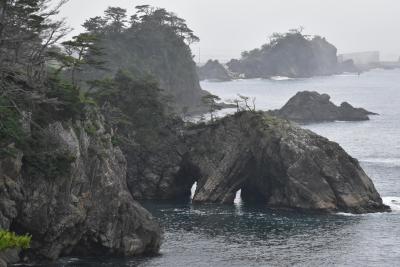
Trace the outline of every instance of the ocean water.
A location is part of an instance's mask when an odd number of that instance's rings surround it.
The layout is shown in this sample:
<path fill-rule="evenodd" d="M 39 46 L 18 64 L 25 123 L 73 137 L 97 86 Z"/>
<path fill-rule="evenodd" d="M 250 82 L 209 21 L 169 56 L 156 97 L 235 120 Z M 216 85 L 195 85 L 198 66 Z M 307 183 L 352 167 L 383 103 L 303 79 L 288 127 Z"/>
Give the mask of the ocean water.
<path fill-rule="evenodd" d="M 203 82 L 202 87 L 225 100 L 237 98 L 237 94 L 255 97 L 257 109 L 265 110 L 279 108 L 298 91 L 312 90 L 331 95 L 333 101 L 338 104 L 344 101 L 380 114 L 365 122 L 337 122 L 306 125 L 302 126 L 341 144 L 351 156 L 359 159 L 364 169 L 374 182 L 385 203 L 392 207 L 394 212 L 362 215 L 340 214 L 328 215 L 300 213 L 267 209 L 262 206 L 245 206 L 238 197 L 233 206 L 215 205 L 200 205 L 165 203 L 143 203 L 151 211 L 164 227 L 165 235 L 160 255 L 153 257 L 134 259 L 83 259 L 65 258 L 50 266 L 231 266 L 400 266 L 400 70 L 374 70 L 360 75 L 343 75 L 305 79 L 287 79 L 280 77 L 270 80 L 242 80 L 218 83 L 214 82 Z M 224 110 L 220 115 L 234 111 Z"/>

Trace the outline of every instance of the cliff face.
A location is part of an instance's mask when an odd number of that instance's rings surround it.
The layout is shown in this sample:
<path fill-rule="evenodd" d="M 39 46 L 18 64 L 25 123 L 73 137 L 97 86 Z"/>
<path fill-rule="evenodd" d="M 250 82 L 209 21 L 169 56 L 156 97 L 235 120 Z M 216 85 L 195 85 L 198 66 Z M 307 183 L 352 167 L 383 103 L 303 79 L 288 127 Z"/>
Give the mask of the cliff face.
<path fill-rule="evenodd" d="M 229 74 L 228 72 L 222 64 L 220 64 L 218 60 L 212 61 L 214 60 L 209 60 L 205 65 L 197 68 L 198 75 L 200 80 L 204 80 L 225 81 L 230 81 L 232 78 Z"/>
<path fill-rule="evenodd" d="M 161 234 L 159 226 L 148 212 L 133 199 L 127 188 L 126 181 L 126 161 L 120 149 L 112 145 L 111 136 L 104 128 L 102 118 L 93 113 L 90 119 L 70 123 L 52 122 L 42 132 L 42 137 L 34 152 L 17 150 L 14 157 L 3 158 L 0 162 L 0 227 L 20 233 L 30 233 L 33 237 L 31 248 L 25 254 L 31 259 L 53 259 L 65 255 L 106 255 L 133 256 L 145 253 L 157 253 L 160 246 Z"/>
<path fill-rule="evenodd" d="M 337 49 L 323 38 L 317 36 L 310 39 L 297 32 L 280 35 L 271 41 L 271 43 L 265 45 L 260 49 L 256 49 L 249 52 L 245 52 L 240 60 L 232 60 L 227 64 L 231 72 L 242 74 L 247 78 L 267 78 L 275 76 L 298 77 L 308 77 L 322 75 L 331 75 L 340 72 L 340 68 L 337 59 Z"/>
<path fill-rule="evenodd" d="M 360 121 L 369 120 L 369 115 L 378 115 L 361 108 L 355 108 L 347 102 L 343 102 L 339 107 L 330 101 L 330 96 L 326 94 L 320 94 L 317 92 L 302 91 L 304 92 L 299 92 L 293 97 L 279 110 L 272 111 L 271 114 L 283 118 L 297 122 L 304 123 L 330 121 Z"/>
<path fill-rule="evenodd" d="M 330 211 L 342 211 L 359 213 L 385 211 L 390 209 L 384 205 L 370 178 L 363 171 L 357 161 L 348 155 L 339 145 L 313 133 L 294 126 L 288 122 L 263 114 L 246 112 L 224 118 L 217 122 L 206 126 L 198 126 L 186 131 L 182 137 L 185 145 L 179 148 L 180 157 L 173 161 L 167 160 L 168 164 L 175 164 L 175 172 L 168 175 L 153 175 L 143 176 L 140 184 L 144 185 L 140 193 L 141 198 L 156 199 L 155 188 L 162 189 L 165 198 L 176 199 L 190 195 L 190 187 L 197 180 L 197 188 L 193 202 L 232 203 L 238 190 L 242 189 L 242 198 L 246 201 L 263 203 L 270 207 Z M 147 173 L 156 173 L 149 169 Z M 153 185 L 163 186 L 146 186 L 146 184 Z M 177 145 L 172 148 L 178 149 Z"/>

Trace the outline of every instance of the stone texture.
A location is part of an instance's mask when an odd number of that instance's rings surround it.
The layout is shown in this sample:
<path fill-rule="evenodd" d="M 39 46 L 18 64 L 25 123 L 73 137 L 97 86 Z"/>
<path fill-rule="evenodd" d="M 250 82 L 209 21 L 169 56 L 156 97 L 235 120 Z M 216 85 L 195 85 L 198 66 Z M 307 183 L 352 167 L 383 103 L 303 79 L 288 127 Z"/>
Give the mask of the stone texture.
<path fill-rule="evenodd" d="M 242 197 L 245 201 L 263 203 L 268 207 L 325 211 L 332 212 L 341 211 L 359 213 L 389 211 L 388 207 L 384 205 L 371 180 L 361 168 L 357 160 L 348 155 L 339 145 L 310 131 L 302 129 L 286 121 L 261 113 L 243 112 L 208 124 L 196 125 L 184 131 L 182 139 L 185 149 L 180 149 L 181 153 L 174 161 L 177 166 L 185 165 L 184 172 L 177 171 L 164 177 L 149 169 L 150 175 L 141 177 L 140 182 L 144 190 L 139 191 L 142 199 L 153 199 L 159 196 L 153 189 L 154 180 L 165 185 L 162 189 L 163 199 L 179 199 L 183 194 L 190 195 L 191 185 L 197 181 L 197 188 L 193 201 L 199 203 L 233 203 L 237 191 L 242 189 Z M 159 161 L 158 167 L 163 166 L 163 161 Z M 173 144 L 169 149 L 177 149 Z"/>
<path fill-rule="evenodd" d="M 54 122 L 47 127 L 39 144 L 40 151 L 36 151 L 35 157 L 18 152 L 16 158 L 0 160 L 0 188 L 1 194 L 0 217 L 1 227 L 20 233 L 30 233 L 33 237 L 31 248 L 24 253 L 31 260 L 52 260 L 64 255 L 95 255 L 134 256 L 146 253 L 158 253 L 161 240 L 161 231 L 158 224 L 147 211 L 134 200 L 128 190 L 126 182 L 126 161 L 120 149 L 112 145 L 111 136 L 104 129 L 102 119 L 97 116 L 86 121 L 73 123 Z M 38 166 L 36 155 L 41 153 L 44 155 L 48 152 L 52 155 L 63 155 L 53 161 L 46 161 L 49 165 Z M 88 133 L 89 124 L 96 124 L 97 131 Z"/>
<path fill-rule="evenodd" d="M 188 149 L 183 140 L 183 125 L 180 123 L 171 127 L 167 127 L 164 131 L 161 138 L 150 148 L 145 148 L 140 145 L 141 149 L 131 149 L 123 146 L 124 153 L 128 162 L 128 174 L 127 178 L 129 190 L 135 199 L 155 199 L 159 200 L 180 199 L 188 199 L 190 196 L 190 189 L 195 181 L 195 168 L 189 161 L 185 159 Z"/>
<path fill-rule="evenodd" d="M 225 118 L 214 125 L 201 130 L 196 134 L 196 144 L 191 152 L 192 160 L 199 166 L 201 173 L 194 201 L 201 202 L 232 203 L 238 190 L 242 188 L 242 196 L 244 200 L 264 203 L 270 207 L 352 212 L 357 213 L 372 212 L 389 210 L 382 201 L 371 180 L 361 168 L 357 160 L 348 155 L 339 145 L 310 131 L 299 128 L 285 121 L 261 114 L 245 113 Z"/>
<path fill-rule="evenodd" d="M 11 264 L 15 264 L 19 262 L 20 261 L 19 252 L 20 254 L 20 249 L 7 249 L 7 250 L 0 252 L 0 267 L 6 267 Z"/>

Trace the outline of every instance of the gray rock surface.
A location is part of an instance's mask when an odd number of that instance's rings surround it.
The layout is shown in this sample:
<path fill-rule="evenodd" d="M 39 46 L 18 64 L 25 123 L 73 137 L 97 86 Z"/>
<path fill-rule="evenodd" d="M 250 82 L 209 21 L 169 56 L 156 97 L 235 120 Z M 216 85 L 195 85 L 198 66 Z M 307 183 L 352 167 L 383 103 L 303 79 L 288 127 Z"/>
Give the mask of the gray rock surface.
<path fill-rule="evenodd" d="M 141 189 L 130 188 L 134 195 L 144 199 L 178 199 L 189 196 L 192 185 L 197 181 L 197 188 L 193 201 L 199 203 L 233 203 L 237 191 L 242 189 L 242 197 L 245 201 L 263 203 L 269 207 L 327 211 L 331 212 L 341 211 L 357 213 L 388 211 L 388 207 L 384 205 L 371 180 L 361 168 L 357 160 L 348 155 L 339 145 L 310 131 L 302 129 L 286 121 L 261 113 L 243 112 L 206 125 L 196 125 L 184 131 L 180 140 L 161 150 L 176 151 L 171 155 L 165 155 L 155 159 L 156 165 L 149 165 L 145 175 L 136 174 L 132 184 L 141 184 Z M 169 172 L 159 171 L 164 169 L 174 170 Z"/>
<path fill-rule="evenodd" d="M 344 101 L 339 107 L 330 101 L 330 96 L 326 94 L 320 94 L 314 91 L 302 91 L 304 92 L 299 92 L 286 103 L 281 109 L 270 112 L 273 115 L 296 122 L 305 123 L 317 122 L 336 121 L 362 121 L 369 120 L 369 115 L 378 115 L 361 108 L 356 108 Z"/>
<path fill-rule="evenodd" d="M 348 155 L 339 145 L 310 131 L 299 128 L 285 121 L 261 114 L 242 113 L 237 115 L 224 118 L 215 125 L 199 130 L 193 139 L 196 143 L 190 153 L 191 158 L 201 171 L 201 175 L 198 180 L 198 185 L 194 198 L 196 202 L 232 203 L 238 190 L 242 189 L 242 198 L 246 201 L 255 201 L 265 204 L 270 207 L 332 211 L 341 211 L 357 213 L 372 212 L 389 210 L 382 201 L 371 180 L 361 168 L 357 160 Z"/>
<path fill-rule="evenodd" d="M 161 230 L 150 214 L 134 200 L 128 190 L 126 182 L 126 161 L 120 149 L 112 145 L 111 136 L 104 130 L 102 118 L 92 118 L 86 121 L 73 123 L 54 122 L 47 127 L 38 146 L 42 149 L 31 155 L 20 152 L 13 158 L 0 160 L 0 227 L 20 233 L 29 233 L 34 237 L 30 248 L 25 254 L 32 260 L 52 260 L 65 255 L 95 255 L 134 256 L 146 253 L 158 253 L 161 240 Z M 91 128 L 96 123 L 96 132 L 84 130 Z M 54 158 L 48 159 L 49 154 Z"/>
<path fill-rule="evenodd" d="M 4 251 L 1 251 L 0 254 L 0 267 L 6 267 L 9 265 L 18 263 L 20 260 L 19 253 L 20 255 L 20 249 L 8 249 Z"/>
<path fill-rule="evenodd" d="M 124 150 L 128 164 L 128 175 L 127 179 L 129 189 L 135 199 L 155 199 L 159 200 L 182 199 L 190 199 L 190 190 L 197 176 L 195 172 L 196 170 L 192 163 L 186 159 L 188 148 L 183 139 L 183 125 L 176 125 L 176 127 L 166 128 L 162 136 L 152 148 L 131 150 L 129 148 Z"/>

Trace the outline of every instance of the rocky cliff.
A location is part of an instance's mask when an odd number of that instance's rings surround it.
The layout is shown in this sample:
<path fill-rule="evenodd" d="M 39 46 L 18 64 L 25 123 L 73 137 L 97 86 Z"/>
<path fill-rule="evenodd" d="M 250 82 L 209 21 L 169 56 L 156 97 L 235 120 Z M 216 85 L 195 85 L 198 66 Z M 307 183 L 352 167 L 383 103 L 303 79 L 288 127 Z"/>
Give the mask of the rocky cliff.
<path fill-rule="evenodd" d="M 302 91 L 304 92 L 299 92 L 294 96 L 279 110 L 272 111 L 271 114 L 283 118 L 297 122 L 304 123 L 331 121 L 360 121 L 369 120 L 369 115 L 377 115 L 377 114 L 366 110 L 362 108 L 355 108 L 347 102 L 343 102 L 339 107 L 330 101 L 330 96 L 326 94 L 319 94 L 318 92 Z"/>
<path fill-rule="evenodd" d="M 53 122 L 40 131 L 39 141 L 29 150 L 15 149 L 15 155 L 0 159 L 0 227 L 22 234 L 29 233 L 34 237 L 30 248 L 24 255 L 30 260 L 50 260 L 67 255 L 97 255 L 132 256 L 148 253 L 158 253 L 161 240 L 161 233 L 158 223 L 154 221 L 151 215 L 134 200 L 128 190 L 126 182 L 126 161 L 120 149 L 112 144 L 112 135 L 105 130 L 102 118 L 96 112 L 89 114 L 86 120 L 71 122 Z M 39 134 L 34 129 L 30 135 Z"/>
<path fill-rule="evenodd" d="M 189 196 L 191 186 L 197 181 L 197 188 L 193 201 L 200 203 L 233 203 L 237 190 L 241 190 L 244 201 L 263 203 L 269 207 L 313 210 L 328 211 L 342 211 L 358 213 L 385 211 L 390 209 L 384 205 L 370 178 L 364 173 L 356 159 L 348 155 L 339 145 L 311 132 L 297 127 L 288 122 L 260 113 L 245 112 L 224 118 L 217 122 L 202 126 L 197 125 L 183 133 L 181 140 L 185 143 L 178 146 L 172 145 L 171 148 L 175 156 L 169 158 L 163 163 L 159 161 L 156 169 L 147 168 L 147 176 L 141 176 L 141 190 L 133 189 L 133 194 L 141 198 L 148 199 L 158 198 L 157 192 L 162 192 L 163 199 L 176 199 Z M 161 170 L 168 167 L 170 171 L 165 176 Z"/>

